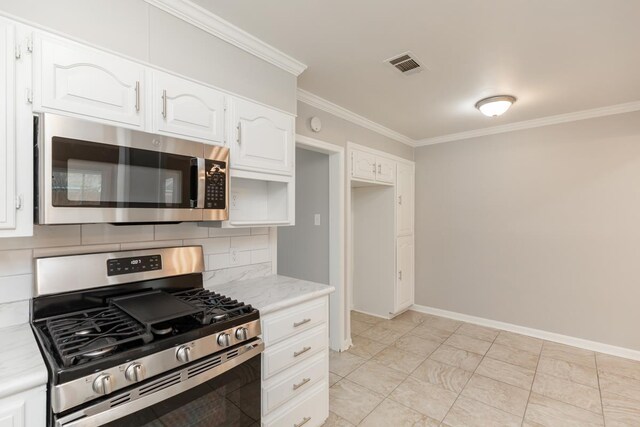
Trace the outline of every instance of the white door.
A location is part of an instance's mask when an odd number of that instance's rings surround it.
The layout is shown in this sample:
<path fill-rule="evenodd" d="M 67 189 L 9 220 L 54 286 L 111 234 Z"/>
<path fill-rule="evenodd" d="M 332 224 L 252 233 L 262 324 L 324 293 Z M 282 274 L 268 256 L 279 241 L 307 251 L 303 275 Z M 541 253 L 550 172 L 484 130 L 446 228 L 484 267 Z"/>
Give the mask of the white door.
<path fill-rule="evenodd" d="M 170 74 L 159 72 L 153 72 L 153 93 L 152 97 L 153 131 L 159 133 L 180 137 L 192 138 L 220 145 L 224 144 L 224 112 L 225 94 L 216 90 Z"/>
<path fill-rule="evenodd" d="M 294 117 L 289 115 L 249 101 L 230 97 L 229 106 L 230 111 L 229 130 L 230 161 L 232 168 L 258 172 L 267 172 L 290 175 L 293 173 L 293 165 L 294 143 L 293 135 L 294 129 Z"/>
<path fill-rule="evenodd" d="M 395 162 L 386 158 L 382 157 L 376 157 L 376 180 L 382 182 L 393 183 L 395 180 Z"/>
<path fill-rule="evenodd" d="M 143 97 L 145 70 L 143 66 L 116 56 L 72 42 L 52 37 L 37 35 L 34 46 L 34 110 L 67 112 L 79 116 L 86 116 L 104 121 L 128 125 L 132 127 L 143 127 L 142 101 Z"/>
<path fill-rule="evenodd" d="M 352 153 L 352 166 L 351 171 L 352 177 L 357 178 L 371 180 L 376 180 L 376 168 L 377 168 L 375 155 L 365 152 L 354 150 Z"/>
<path fill-rule="evenodd" d="M 0 20 L 0 230 L 14 229 L 16 225 L 16 177 L 15 173 L 16 157 L 16 143 L 14 131 L 15 111 L 14 107 L 15 93 L 15 77 L 14 44 L 15 35 L 13 26 Z"/>
<path fill-rule="evenodd" d="M 413 236 L 406 236 L 397 238 L 397 267 L 396 290 L 396 304 L 395 311 L 396 313 L 410 306 L 414 303 L 414 247 Z"/>
<path fill-rule="evenodd" d="M 414 209 L 413 205 L 414 197 L 414 173 L 413 166 L 398 162 L 397 167 L 396 194 L 397 218 L 397 236 L 413 234 L 414 230 Z"/>

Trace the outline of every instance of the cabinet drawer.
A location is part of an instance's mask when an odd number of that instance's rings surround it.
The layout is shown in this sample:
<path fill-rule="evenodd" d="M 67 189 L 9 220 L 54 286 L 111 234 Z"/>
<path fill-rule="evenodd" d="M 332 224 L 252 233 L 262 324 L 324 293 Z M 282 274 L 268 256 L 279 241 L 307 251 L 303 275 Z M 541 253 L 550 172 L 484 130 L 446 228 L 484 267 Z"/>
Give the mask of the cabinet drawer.
<path fill-rule="evenodd" d="M 326 351 L 315 356 L 299 366 L 287 370 L 276 376 L 263 384 L 262 399 L 262 407 L 263 415 L 266 415 L 279 407 L 284 403 L 293 398 L 300 395 L 311 388 L 316 384 L 324 380 L 328 374 L 328 364 L 327 355 Z"/>
<path fill-rule="evenodd" d="M 293 309 L 286 310 L 264 318 L 262 326 L 264 343 L 268 346 L 282 340 L 326 322 L 327 311 L 326 298 L 311 301 Z"/>
<path fill-rule="evenodd" d="M 309 358 L 315 354 L 326 349 L 328 345 L 327 329 L 325 325 L 321 325 L 297 336 L 265 350 L 262 357 L 263 363 L 263 379 L 265 380 L 291 366 L 301 361 Z"/>
<path fill-rule="evenodd" d="M 283 426 L 290 427 L 321 427 L 328 417 L 328 388 L 325 380 L 310 390 L 306 393 L 293 400 L 272 416 L 263 419 L 262 424 L 263 427 L 279 427 Z"/>

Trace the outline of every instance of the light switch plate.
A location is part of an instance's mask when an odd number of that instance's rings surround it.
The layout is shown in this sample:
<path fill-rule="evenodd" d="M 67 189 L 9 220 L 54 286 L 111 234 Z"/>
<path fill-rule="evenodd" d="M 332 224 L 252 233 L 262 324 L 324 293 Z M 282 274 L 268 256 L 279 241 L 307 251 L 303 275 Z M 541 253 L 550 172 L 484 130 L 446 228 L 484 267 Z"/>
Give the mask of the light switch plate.
<path fill-rule="evenodd" d="M 314 225 L 317 226 L 321 225 L 321 215 L 319 214 L 315 214 L 314 217 Z"/>

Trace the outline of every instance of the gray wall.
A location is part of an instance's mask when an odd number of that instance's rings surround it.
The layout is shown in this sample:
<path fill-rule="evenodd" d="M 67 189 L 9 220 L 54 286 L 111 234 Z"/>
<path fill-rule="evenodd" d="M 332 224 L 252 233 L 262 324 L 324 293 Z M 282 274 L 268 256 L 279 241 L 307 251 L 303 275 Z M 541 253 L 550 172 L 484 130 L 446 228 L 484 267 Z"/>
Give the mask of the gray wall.
<path fill-rule="evenodd" d="M 148 4 L 142 0 L 59 0 L 53 1 L 31 0 L 0 0 L 0 12 L 90 43 L 216 86 L 293 113 L 296 111 L 296 92 L 297 80 L 295 76 L 232 45 Z"/>
<path fill-rule="evenodd" d="M 329 285 L 329 159 L 328 155 L 297 148 L 296 153 L 296 225 L 292 227 L 278 227 L 278 274 L 299 278 Z M 314 226 L 314 214 L 321 214 L 321 225 Z"/>
<path fill-rule="evenodd" d="M 296 133 L 341 146 L 346 146 L 347 141 L 355 143 L 392 154 L 412 161 L 414 157 L 414 149 L 411 147 L 331 114 L 302 102 L 298 102 L 297 112 L 298 116 L 296 122 Z M 322 121 L 322 130 L 318 133 L 312 131 L 310 127 L 310 118 L 317 115 Z"/>
<path fill-rule="evenodd" d="M 640 350 L 640 281 L 640 112 L 619 115 L 424 147 L 416 150 L 416 274 L 416 303 L 467 314 Z"/>

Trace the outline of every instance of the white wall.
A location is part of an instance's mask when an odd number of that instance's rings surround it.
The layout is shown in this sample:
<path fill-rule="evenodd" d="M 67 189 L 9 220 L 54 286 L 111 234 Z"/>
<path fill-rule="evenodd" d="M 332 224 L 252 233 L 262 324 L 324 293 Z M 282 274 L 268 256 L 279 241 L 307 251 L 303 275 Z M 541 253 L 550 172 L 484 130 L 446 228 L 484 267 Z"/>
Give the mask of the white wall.
<path fill-rule="evenodd" d="M 329 155 L 297 148 L 295 161 L 296 169 L 296 223 L 293 227 L 278 227 L 278 274 L 325 284 L 329 284 L 330 265 L 329 260 L 329 211 L 330 206 L 329 189 Z M 315 225 L 314 218 L 316 214 L 320 214 L 320 225 Z"/>
<path fill-rule="evenodd" d="M 640 113 L 637 112 L 424 147 L 416 150 L 416 303 L 624 347 L 640 350 L 640 168 Z"/>
<path fill-rule="evenodd" d="M 293 113 L 296 111 L 296 92 L 297 80 L 295 76 L 226 42 L 148 4 L 142 0 L 57 0 L 53 1 L 35 0 L 0 0 L 0 13 L 8 14 L 25 21 L 51 29 L 78 39 L 128 56 L 134 59 L 150 63 Z"/>

